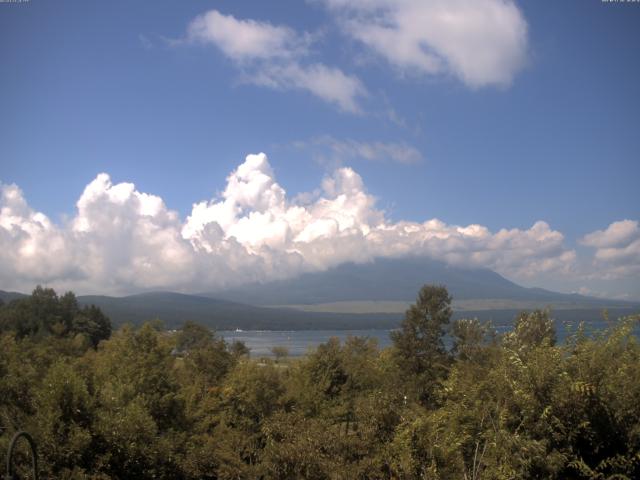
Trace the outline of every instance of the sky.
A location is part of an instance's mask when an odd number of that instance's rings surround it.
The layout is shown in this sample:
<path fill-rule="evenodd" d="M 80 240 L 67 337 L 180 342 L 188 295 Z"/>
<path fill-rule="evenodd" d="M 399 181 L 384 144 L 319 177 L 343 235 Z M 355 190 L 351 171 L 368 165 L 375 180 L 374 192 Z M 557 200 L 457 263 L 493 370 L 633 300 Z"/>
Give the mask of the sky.
<path fill-rule="evenodd" d="M 136 1 L 23 1 L 0 4 L 0 289 L 29 291 L 38 283 L 81 293 L 124 294 L 155 289 L 199 292 L 330 268 L 343 262 L 423 254 L 455 265 L 489 268 L 522 285 L 615 298 L 640 300 L 640 54 L 640 3 L 593 0 L 478 0 Z"/>

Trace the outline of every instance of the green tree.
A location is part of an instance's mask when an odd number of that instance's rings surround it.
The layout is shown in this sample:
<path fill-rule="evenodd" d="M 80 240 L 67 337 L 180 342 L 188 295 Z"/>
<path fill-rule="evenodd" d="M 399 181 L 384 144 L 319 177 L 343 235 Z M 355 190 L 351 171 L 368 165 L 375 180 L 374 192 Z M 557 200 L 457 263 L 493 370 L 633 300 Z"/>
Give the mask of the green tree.
<path fill-rule="evenodd" d="M 110 320 L 99 308 L 93 305 L 80 308 L 74 292 L 68 292 L 59 297 L 53 289 L 37 286 L 29 297 L 17 299 L 0 309 L 0 331 L 12 331 L 19 339 L 29 336 L 39 338 L 49 336 L 73 338 L 78 335 L 85 336 L 89 344 L 96 347 L 100 341 L 109 338 L 112 329 Z"/>
<path fill-rule="evenodd" d="M 176 478 L 178 469 L 177 455 L 184 449 L 184 440 L 179 433 L 187 428 L 183 401 L 179 392 L 180 386 L 175 376 L 175 357 L 171 355 L 174 340 L 148 323 L 137 329 L 125 326 L 114 334 L 109 341 L 102 343 L 96 351 L 87 356 L 85 368 L 89 371 L 96 404 L 96 417 L 94 425 L 94 435 L 100 440 L 96 455 L 96 468 L 116 478 Z"/>
<path fill-rule="evenodd" d="M 283 346 L 273 346 L 271 349 L 272 354 L 275 356 L 276 362 L 277 363 L 281 360 L 285 358 L 289 355 L 289 351 L 287 347 Z"/>
<path fill-rule="evenodd" d="M 250 350 L 244 342 L 238 340 L 234 340 L 229 347 L 229 350 L 233 356 L 237 359 L 244 357 L 248 357 L 250 354 Z"/>
<path fill-rule="evenodd" d="M 461 319 L 452 323 L 451 334 L 453 341 L 451 353 L 457 358 L 464 361 L 471 360 L 482 361 L 481 355 L 485 352 L 485 347 L 487 343 L 496 342 L 496 337 L 495 332 L 489 323 L 482 323 L 476 318 L 472 319 Z"/>
<path fill-rule="evenodd" d="M 186 321 L 177 336 L 176 343 L 176 347 L 180 353 L 210 345 L 216 335 L 208 328 L 195 322 L 190 321 Z"/>
<path fill-rule="evenodd" d="M 112 331 L 111 323 L 109 319 L 98 307 L 92 305 L 85 307 L 77 312 L 73 319 L 70 330 L 70 334 L 81 335 L 86 335 L 94 349 L 98 345 L 100 341 L 108 339 L 111 335 Z"/>
<path fill-rule="evenodd" d="M 392 332 L 391 336 L 396 352 L 396 360 L 401 371 L 411 379 L 411 383 L 417 387 L 417 396 L 424 405 L 434 405 L 436 390 L 446 375 L 450 359 L 444 345 L 443 338 L 452 314 L 451 303 L 451 298 L 445 286 L 425 285 L 419 292 L 416 303 L 407 310 L 399 331 Z"/>
<path fill-rule="evenodd" d="M 91 429 L 93 418 L 93 400 L 90 395 L 85 381 L 72 365 L 62 359 L 51 366 L 41 384 L 34 388 L 36 411 L 34 417 L 30 418 L 28 430 L 37 438 L 40 454 L 42 455 L 41 464 L 50 476 L 57 478 L 64 477 L 66 473 L 76 469 L 91 469 L 93 462 L 94 443 L 96 439 L 92 436 Z"/>
<path fill-rule="evenodd" d="M 516 318 L 513 331 L 506 334 L 504 338 L 504 344 L 509 348 L 525 351 L 530 350 L 541 345 L 555 346 L 556 342 L 556 335 L 554 321 L 550 316 L 549 310 L 535 310 L 531 312 L 523 311 Z"/>

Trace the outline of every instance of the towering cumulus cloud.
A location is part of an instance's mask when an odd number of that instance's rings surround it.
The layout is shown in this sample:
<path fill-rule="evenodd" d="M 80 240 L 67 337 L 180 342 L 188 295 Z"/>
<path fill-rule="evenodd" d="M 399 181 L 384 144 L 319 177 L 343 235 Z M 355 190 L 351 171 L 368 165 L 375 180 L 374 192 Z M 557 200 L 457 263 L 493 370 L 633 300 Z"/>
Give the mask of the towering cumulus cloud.
<path fill-rule="evenodd" d="M 319 191 L 291 199 L 277 182 L 266 154 L 250 155 L 227 179 L 226 187 L 220 197 L 194 204 L 191 214 L 184 221 L 157 196 L 139 192 L 132 183 L 113 184 L 107 174 L 99 174 L 85 189 L 78 201 L 75 216 L 63 225 L 56 225 L 43 214 L 31 210 L 17 185 L 3 185 L 0 216 L 0 280 L 2 288 L 29 289 L 38 281 L 84 292 L 92 291 L 119 293 L 148 289 L 171 289 L 187 291 L 213 290 L 229 285 L 293 276 L 301 272 L 326 269 L 347 261 L 365 262 L 375 258 L 414 255 L 432 256 L 455 264 L 488 267 L 517 278 L 545 272 L 567 270 L 574 261 L 575 253 L 565 248 L 563 235 L 540 220 L 527 230 L 504 229 L 494 233 L 481 225 L 456 226 L 434 219 L 423 222 L 390 222 L 376 206 L 376 199 L 368 193 L 360 176 L 350 168 L 340 168 L 323 179 Z"/>

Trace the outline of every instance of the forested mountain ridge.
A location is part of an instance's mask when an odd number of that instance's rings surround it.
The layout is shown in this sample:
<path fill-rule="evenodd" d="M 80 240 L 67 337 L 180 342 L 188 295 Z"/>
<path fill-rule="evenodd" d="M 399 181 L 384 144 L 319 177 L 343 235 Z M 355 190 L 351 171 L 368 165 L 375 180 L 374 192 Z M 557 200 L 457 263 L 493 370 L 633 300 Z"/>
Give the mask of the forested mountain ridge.
<path fill-rule="evenodd" d="M 130 323 L 141 324 L 145 321 L 156 318 L 162 320 L 167 328 L 177 328 L 188 320 L 198 322 L 219 330 L 240 328 L 245 329 L 291 330 L 361 328 L 394 328 L 401 317 L 397 314 L 379 314 L 367 315 L 302 312 L 285 308 L 268 308 L 200 296 L 168 292 L 150 292 L 123 297 L 95 296 L 78 296 L 79 303 L 87 305 L 93 304 L 98 306 L 110 316 L 115 324 Z"/>
<path fill-rule="evenodd" d="M 360 309 L 359 304 L 355 313 L 320 311 L 305 311 L 284 306 L 276 308 L 261 307 L 199 296 L 167 292 L 152 292 L 143 294 L 121 297 L 99 296 L 77 296 L 79 306 L 87 307 L 94 305 L 100 308 L 116 326 L 128 323 L 140 325 L 146 321 L 159 319 L 168 328 L 177 328 L 186 321 L 194 321 L 218 330 L 232 330 L 238 328 L 245 330 L 318 330 L 391 329 L 397 327 L 408 305 L 394 306 L 394 312 L 379 313 L 375 312 L 357 313 Z M 534 308 L 544 308 L 547 304 L 532 302 L 530 306 L 503 308 L 475 308 L 454 309 L 453 319 L 476 318 L 493 321 L 495 325 L 509 325 L 520 310 Z M 603 307 L 554 309 L 553 315 L 558 321 L 575 323 L 579 321 L 601 322 Z M 611 319 L 638 313 L 640 307 L 612 307 L 608 309 Z M 27 295 L 19 294 L 16 298 L 26 298 Z"/>
<path fill-rule="evenodd" d="M 84 306 L 95 305 L 101 308 L 116 325 L 129 322 L 139 324 L 151 319 L 159 318 L 171 329 L 189 319 L 217 329 L 255 329 L 284 330 L 396 328 L 411 300 L 411 293 L 425 283 L 448 285 L 453 298 L 454 318 L 475 317 L 501 324 L 510 323 L 519 310 L 552 307 L 555 317 L 562 321 L 595 321 L 601 318 L 603 308 L 609 309 L 612 318 L 637 313 L 640 309 L 640 303 L 605 299 L 554 292 L 538 288 L 524 288 L 490 270 L 455 267 L 434 260 L 417 258 L 381 259 L 365 264 L 347 263 L 324 272 L 307 273 L 291 279 L 243 286 L 207 294 L 194 295 L 170 292 L 150 292 L 120 297 L 97 295 L 77 296 L 78 303 Z M 8 301 L 25 295 L 14 292 L 0 292 L 0 300 Z"/>

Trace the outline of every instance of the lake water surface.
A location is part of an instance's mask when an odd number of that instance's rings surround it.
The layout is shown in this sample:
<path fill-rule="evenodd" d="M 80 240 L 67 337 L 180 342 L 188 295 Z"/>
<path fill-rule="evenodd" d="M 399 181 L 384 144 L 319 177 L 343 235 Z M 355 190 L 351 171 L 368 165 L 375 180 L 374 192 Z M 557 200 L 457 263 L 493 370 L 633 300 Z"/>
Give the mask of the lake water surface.
<path fill-rule="evenodd" d="M 250 350 L 251 357 L 256 358 L 273 356 L 271 350 L 274 346 L 285 346 L 289 352 L 289 356 L 296 357 L 304 355 L 315 348 L 320 344 L 326 342 L 332 337 L 337 337 L 342 343 L 350 336 L 369 337 L 377 340 L 379 348 L 386 348 L 392 344 L 389 333 L 393 330 L 383 330 L 370 329 L 366 330 L 316 330 L 282 331 L 255 330 L 245 331 L 217 331 L 229 343 L 238 340 L 244 342 Z M 569 331 L 576 329 L 560 322 L 556 322 L 557 337 L 558 343 L 563 343 Z M 586 330 L 593 332 L 604 329 L 609 325 L 605 321 L 589 322 Z M 497 333 L 501 334 L 511 329 L 511 325 L 495 326 Z M 635 336 L 640 336 L 640 324 L 634 330 Z M 450 347 L 451 340 L 445 337 L 445 346 Z"/>
<path fill-rule="evenodd" d="M 389 335 L 390 330 L 308 330 L 304 331 L 222 331 L 218 332 L 229 343 L 235 340 L 243 341 L 250 350 L 251 357 L 272 356 L 271 349 L 275 346 L 283 346 L 287 348 L 290 356 L 302 356 L 312 349 L 316 348 L 319 344 L 327 342 L 332 337 L 337 337 L 342 343 L 350 336 L 368 337 L 377 339 L 379 348 L 387 348 L 391 343 Z"/>

